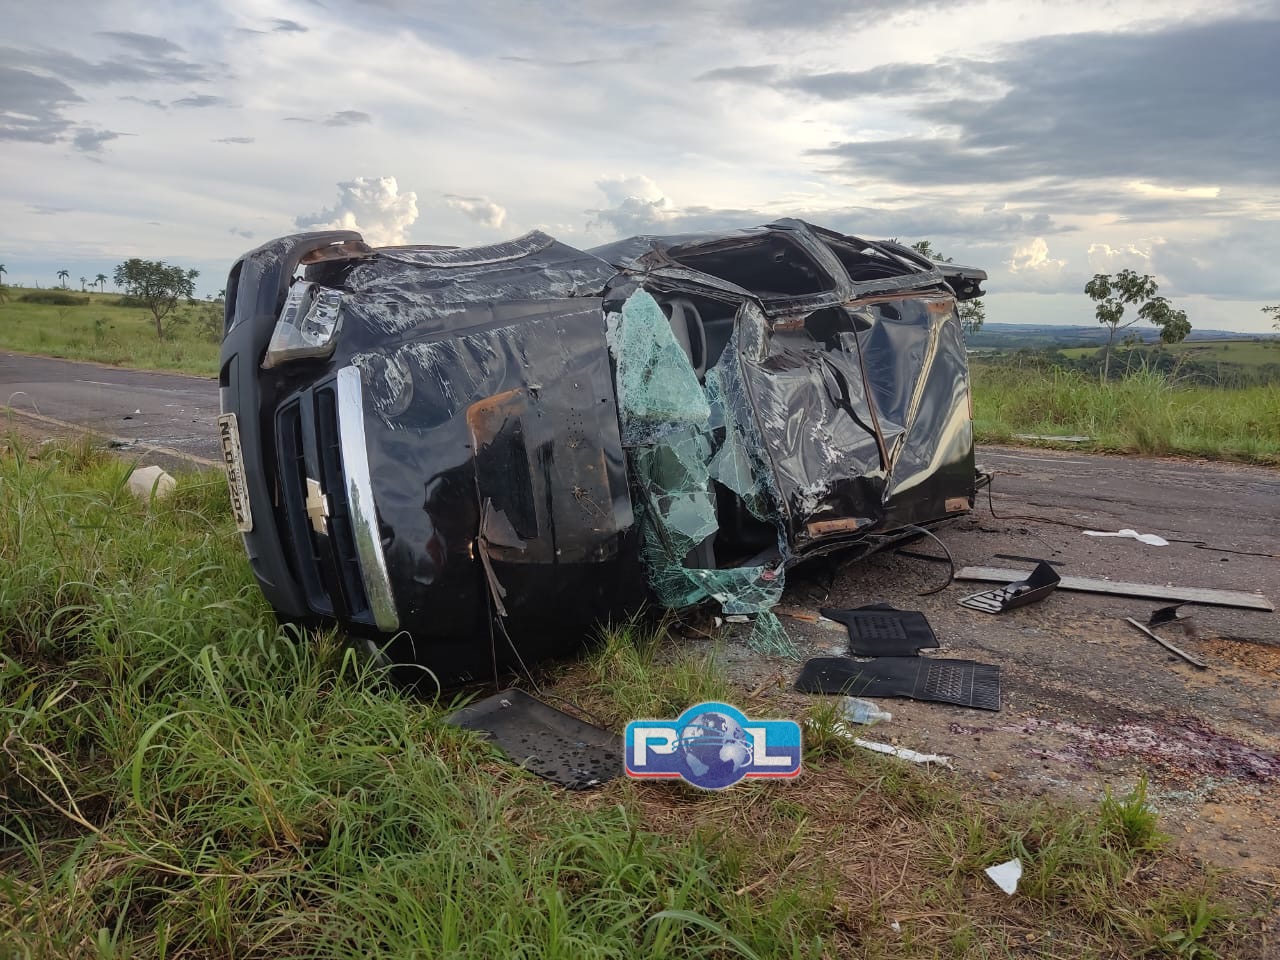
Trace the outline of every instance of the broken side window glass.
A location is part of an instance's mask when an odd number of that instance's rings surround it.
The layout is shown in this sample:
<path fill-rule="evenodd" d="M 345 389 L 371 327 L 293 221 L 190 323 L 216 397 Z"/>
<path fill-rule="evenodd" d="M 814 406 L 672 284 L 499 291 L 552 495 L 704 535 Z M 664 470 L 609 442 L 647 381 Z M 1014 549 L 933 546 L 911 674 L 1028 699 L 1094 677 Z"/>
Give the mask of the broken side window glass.
<path fill-rule="evenodd" d="M 640 488 L 644 559 L 651 589 L 661 604 L 676 609 L 715 599 L 726 615 L 755 615 L 755 624 L 749 643 L 767 653 L 794 654 L 794 648 L 771 608 L 780 601 L 784 583 L 781 561 L 785 544 L 780 535 L 777 563 L 720 569 L 706 565 L 707 546 L 718 530 L 713 477 L 738 496 L 755 516 L 779 526 L 761 445 L 749 418 L 740 376 L 736 376 L 736 346 L 733 340 L 709 375 L 704 390 L 659 303 L 642 289 L 627 299 L 620 317 L 611 318 L 622 434 L 636 484 Z"/>

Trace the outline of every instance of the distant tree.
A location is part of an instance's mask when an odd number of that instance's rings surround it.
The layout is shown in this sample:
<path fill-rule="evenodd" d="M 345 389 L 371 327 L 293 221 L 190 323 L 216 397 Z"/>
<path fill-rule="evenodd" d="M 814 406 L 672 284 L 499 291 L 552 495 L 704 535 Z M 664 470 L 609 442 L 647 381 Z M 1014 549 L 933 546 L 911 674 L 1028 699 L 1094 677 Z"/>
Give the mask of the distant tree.
<path fill-rule="evenodd" d="M 959 302 L 958 310 L 963 332 L 967 338 L 979 332 L 985 321 L 985 306 L 981 298 Z"/>
<path fill-rule="evenodd" d="M 4 281 L 3 280 L 3 274 L 7 273 L 7 269 L 4 264 L 0 264 L 0 282 Z"/>
<path fill-rule="evenodd" d="M 123 286 L 127 293 L 143 302 L 152 314 L 158 339 L 164 340 L 166 330 L 165 319 L 171 316 L 180 300 L 192 301 L 194 294 L 194 281 L 198 276 L 198 271 L 168 265 L 161 261 L 151 261 L 133 258 L 117 266 L 114 272 L 114 279 L 117 286 Z"/>
<path fill-rule="evenodd" d="M 62 269 L 57 272 L 58 279 L 60 279 L 62 288 L 67 289 L 67 281 L 70 275 L 68 270 Z"/>
<path fill-rule="evenodd" d="M 957 307 L 963 333 L 967 338 L 979 332 L 985 320 L 985 306 L 981 298 L 960 302 Z M 911 244 L 912 248 L 922 255 L 933 261 L 947 263 L 953 262 L 951 258 L 943 255 L 932 247 L 931 242 L 926 239 Z"/>
<path fill-rule="evenodd" d="M 1161 342 L 1165 344 L 1179 343 L 1185 340 L 1191 331 L 1191 325 L 1184 310 L 1174 308 L 1168 299 L 1157 295 L 1139 308 L 1139 317 L 1151 323 L 1159 329 Z"/>
<path fill-rule="evenodd" d="M 87 292 L 87 278 L 82 276 L 80 279 L 82 286 L 82 292 Z"/>
<path fill-rule="evenodd" d="M 933 248 L 930 240 L 926 239 L 915 242 L 910 245 L 912 249 L 929 259 L 938 262 L 951 262 L 950 258 L 945 257 L 939 252 Z"/>
<path fill-rule="evenodd" d="M 1113 345 L 1118 330 L 1126 328 L 1142 320 L 1148 321 L 1159 328 L 1162 343 L 1180 343 L 1189 334 L 1191 327 L 1184 311 L 1175 309 L 1167 298 L 1158 295 L 1158 283 L 1149 275 L 1138 275 L 1134 270 L 1124 269 L 1114 275 L 1098 274 L 1085 285 L 1084 292 L 1096 303 L 1095 312 L 1098 322 L 1108 327 L 1108 337 L 1105 347 L 1102 380 L 1108 379 Z M 1126 306 L 1137 306 L 1136 312 L 1131 319 L 1125 320 Z"/>
<path fill-rule="evenodd" d="M 1263 313 L 1269 315 L 1273 321 L 1273 325 L 1280 330 L 1280 305 L 1273 305 L 1271 306 L 1265 306 L 1261 308 Z M 3 266 L 0 264 L 0 272 L 3 272 Z"/>
<path fill-rule="evenodd" d="M 95 276 L 94 284 L 99 287 L 100 292 L 105 292 L 105 284 L 108 278 L 105 274 L 100 273 Z"/>

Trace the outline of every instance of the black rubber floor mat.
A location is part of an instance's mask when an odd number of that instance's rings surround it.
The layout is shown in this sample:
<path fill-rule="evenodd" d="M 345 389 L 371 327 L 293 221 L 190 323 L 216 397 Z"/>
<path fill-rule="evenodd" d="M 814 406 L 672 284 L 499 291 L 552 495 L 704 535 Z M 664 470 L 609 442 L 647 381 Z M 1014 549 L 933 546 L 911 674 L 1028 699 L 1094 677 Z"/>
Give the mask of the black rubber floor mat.
<path fill-rule="evenodd" d="M 597 786 L 619 776 L 623 770 L 623 746 L 620 738 L 606 730 L 593 726 L 545 704 L 514 687 L 455 711 L 445 721 L 453 725 L 485 733 L 514 763 L 544 778 L 574 790 Z"/>
<path fill-rule="evenodd" d="M 821 616 L 845 624 L 849 637 L 849 653 L 856 656 L 873 657 L 913 657 L 920 648 L 939 648 L 939 643 L 926 617 L 921 612 L 898 610 L 887 604 L 876 604 L 847 610 L 820 608 Z"/>
<path fill-rule="evenodd" d="M 903 697 L 917 700 L 939 702 L 994 711 L 1001 710 L 1000 667 L 969 660 L 956 660 L 921 657 L 884 657 L 866 661 L 859 661 L 841 657 L 819 657 L 807 661 L 795 685 L 800 692 L 839 694 L 872 697 Z"/>

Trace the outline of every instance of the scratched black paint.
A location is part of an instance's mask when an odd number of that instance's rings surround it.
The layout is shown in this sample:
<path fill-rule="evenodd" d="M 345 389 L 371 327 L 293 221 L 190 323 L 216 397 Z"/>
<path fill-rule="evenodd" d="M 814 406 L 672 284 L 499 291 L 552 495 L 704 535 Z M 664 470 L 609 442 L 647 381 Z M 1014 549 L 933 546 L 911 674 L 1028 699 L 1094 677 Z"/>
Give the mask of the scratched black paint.
<path fill-rule="evenodd" d="M 836 548 L 870 549 L 912 525 L 954 516 L 957 497 L 971 505 L 975 480 L 965 352 L 954 304 L 979 293 L 982 271 L 931 263 L 903 247 L 842 236 L 795 220 L 750 230 L 670 238 L 641 237 L 582 252 L 539 233 L 483 248 L 364 248 L 350 232 L 283 238 L 245 255 L 232 270 L 223 353 L 223 409 L 251 422 L 245 455 L 256 528 L 244 538 L 261 586 L 283 616 L 305 620 L 328 614 L 384 645 L 393 660 L 424 665 L 451 679 L 487 670 L 493 657 L 509 664 L 512 644 L 528 659 L 571 648 L 600 620 L 634 610 L 645 598 L 638 518 L 645 508 L 620 438 L 614 370 L 606 340 L 606 315 L 640 287 L 668 306 L 678 297 L 698 314 L 678 335 L 698 370 L 732 362 L 758 460 L 771 471 L 783 567 Z M 379 530 L 401 630 L 393 639 L 380 634 L 358 598 L 311 597 L 298 569 L 321 549 L 289 522 L 287 489 L 299 467 L 282 459 L 279 411 L 308 400 L 346 366 L 357 366 L 364 380 L 365 434 Z M 258 368 L 289 282 L 294 274 L 343 290 L 343 322 L 333 357 Z M 769 540 L 735 497 L 718 490 L 721 532 L 695 563 L 734 564 Z M 309 473 L 331 452 L 304 434 L 300 462 Z M 491 639 L 495 588 L 507 616 Z"/>

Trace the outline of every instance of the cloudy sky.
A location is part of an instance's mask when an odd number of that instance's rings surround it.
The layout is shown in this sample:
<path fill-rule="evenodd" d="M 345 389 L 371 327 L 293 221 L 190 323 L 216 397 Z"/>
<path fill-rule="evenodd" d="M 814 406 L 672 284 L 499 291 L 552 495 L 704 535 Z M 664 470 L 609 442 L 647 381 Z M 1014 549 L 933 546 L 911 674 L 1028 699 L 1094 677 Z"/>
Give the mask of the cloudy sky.
<path fill-rule="evenodd" d="M 374 242 L 481 243 L 540 227 L 575 245 L 594 246 L 625 235 L 756 224 L 791 214 L 868 238 L 931 239 L 936 249 L 989 271 L 988 319 L 1003 322 L 1094 322 L 1083 285 L 1092 274 L 1128 266 L 1154 275 L 1198 327 L 1265 330 L 1260 306 L 1280 299 L 1280 1 L 1186 0 L 955 0 L 604 0 L 431 2 L 427 0 L 224 0 L 216 4 L 60 0 L 55 4 L 5 4 L 0 42 L 0 256 L 9 282 L 54 285 L 59 268 L 90 278 L 132 255 L 199 268 L 201 292 L 217 292 L 236 255 L 277 235 L 328 224 L 357 225 Z"/>

